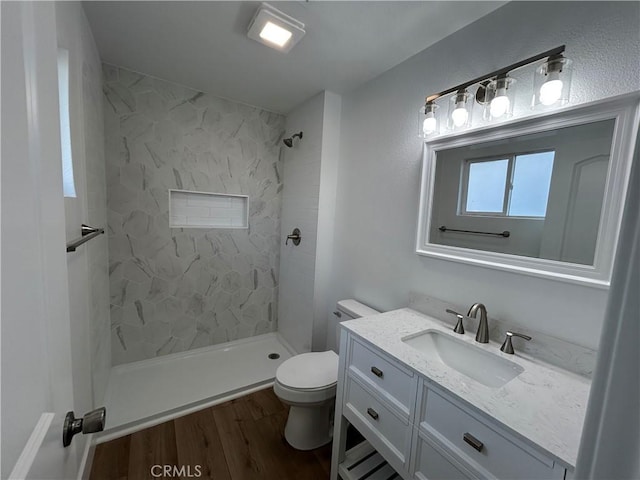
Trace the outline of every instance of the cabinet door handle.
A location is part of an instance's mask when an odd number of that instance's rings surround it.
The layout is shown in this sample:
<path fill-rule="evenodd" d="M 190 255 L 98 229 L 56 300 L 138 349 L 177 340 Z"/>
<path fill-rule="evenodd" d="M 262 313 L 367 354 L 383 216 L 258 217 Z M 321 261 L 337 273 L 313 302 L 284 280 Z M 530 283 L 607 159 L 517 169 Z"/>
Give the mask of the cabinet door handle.
<path fill-rule="evenodd" d="M 483 448 L 483 443 L 479 440 L 469 433 L 464 433 L 463 436 L 463 440 L 472 447 L 479 452 L 481 452 Z"/>
<path fill-rule="evenodd" d="M 379 416 L 377 412 L 371 408 L 367 408 L 367 412 L 369 416 L 371 416 L 374 420 L 378 420 Z"/>
<path fill-rule="evenodd" d="M 374 366 L 371 367 L 371 372 L 378 377 L 381 378 L 383 377 L 383 371 Z"/>

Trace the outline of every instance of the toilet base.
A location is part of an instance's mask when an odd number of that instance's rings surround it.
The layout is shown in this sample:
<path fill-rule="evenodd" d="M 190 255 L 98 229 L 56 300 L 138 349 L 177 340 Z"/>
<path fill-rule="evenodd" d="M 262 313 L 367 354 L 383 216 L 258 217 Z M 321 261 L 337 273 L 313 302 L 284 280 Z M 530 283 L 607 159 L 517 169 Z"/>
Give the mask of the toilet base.
<path fill-rule="evenodd" d="M 311 450 L 327 444 L 332 440 L 333 426 L 334 402 L 332 401 L 324 404 L 309 407 L 291 406 L 284 432 L 285 438 L 292 447 L 298 450 Z"/>

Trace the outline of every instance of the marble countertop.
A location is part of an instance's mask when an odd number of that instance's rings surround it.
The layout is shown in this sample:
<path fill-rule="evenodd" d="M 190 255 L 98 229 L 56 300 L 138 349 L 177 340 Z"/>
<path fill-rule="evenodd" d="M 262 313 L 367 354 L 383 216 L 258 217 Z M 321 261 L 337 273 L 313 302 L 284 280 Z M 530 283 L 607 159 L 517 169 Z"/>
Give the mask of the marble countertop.
<path fill-rule="evenodd" d="M 440 386 L 468 404 L 493 418 L 517 437 L 532 442 L 566 467 L 575 468 L 591 382 L 583 377 L 522 358 L 518 354 L 510 355 L 500 352 L 498 343 L 480 344 L 475 341 L 475 332 L 468 332 L 463 335 L 455 334 L 455 338 L 481 349 L 494 353 L 522 366 L 525 370 L 515 378 L 499 388 L 490 388 L 462 374 L 439 361 L 434 361 L 400 340 L 428 329 L 451 333 L 451 327 L 441 321 L 410 309 L 406 308 L 367 317 L 343 322 L 341 326 L 368 341 L 399 361 Z"/>

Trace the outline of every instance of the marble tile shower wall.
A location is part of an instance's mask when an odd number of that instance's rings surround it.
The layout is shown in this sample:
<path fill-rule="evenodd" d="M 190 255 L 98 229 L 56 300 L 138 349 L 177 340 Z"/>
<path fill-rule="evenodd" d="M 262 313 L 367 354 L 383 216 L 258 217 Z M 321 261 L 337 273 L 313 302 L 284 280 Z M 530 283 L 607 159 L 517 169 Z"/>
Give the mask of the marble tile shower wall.
<path fill-rule="evenodd" d="M 103 65 L 110 277 L 112 361 L 115 365 L 226 342 L 276 330 L 277 313 L 282 167 L 280 141 L 284 133 L 284 117 L 110 65 Z M 249 229 L 169 229 L 169 188 L 219 193 L 241 194 L 250 196 Z"/>

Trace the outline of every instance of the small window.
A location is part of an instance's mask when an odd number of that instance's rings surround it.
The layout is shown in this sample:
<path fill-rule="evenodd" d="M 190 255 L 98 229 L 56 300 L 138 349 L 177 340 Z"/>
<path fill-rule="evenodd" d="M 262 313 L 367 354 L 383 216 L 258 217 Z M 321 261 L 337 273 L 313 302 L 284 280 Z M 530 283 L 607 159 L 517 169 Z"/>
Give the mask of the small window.
<path fill-rule="evenodd" d="M 470 213 L 502 213 L 504 209 L 505 187 L 508 171 L 509 163 L 509 159 L 484 161 L 469 163 L 468 183 L 466 201 L 466 211 Z"/>
<path fill-rule="evenodd" d="M 512 184 L 511 195 L 508 212 L 508 216 L 537 217 L 545 217 L 546 213 L 554 159 L 554 151 L 529 154 L 516 155 Z"/>
<path fill-rule="evenodd" d="M 63 182 L 63 193 L 65 197 L 76 197 L 76 193 L 74 181 L 71 142 L 70 113 L 69 94 L 69 52 L 64 49 L 58 49 L 58 81 L 60 130 Z"/>
<path fill-rule="evenodd" d="M 514 154 L 508 157 L 476 160 L 468 160 L 464 165 L 460 215 L 476 215 L 545 218 L 549 194 L 555 151 L 545 151 L 543 152 Z"/>

